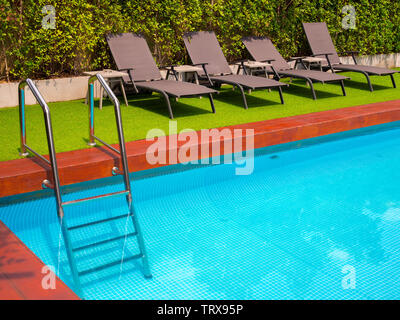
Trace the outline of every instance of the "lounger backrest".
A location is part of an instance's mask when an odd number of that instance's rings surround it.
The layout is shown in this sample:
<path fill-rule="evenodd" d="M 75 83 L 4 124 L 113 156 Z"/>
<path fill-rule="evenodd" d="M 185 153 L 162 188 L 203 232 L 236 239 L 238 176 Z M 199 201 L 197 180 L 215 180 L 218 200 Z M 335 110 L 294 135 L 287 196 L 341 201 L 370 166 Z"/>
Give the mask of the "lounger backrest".
<path fill-rule="evenodd" d="M 106 36 L 106 39 L 118 69 L 133 68 L 133 77 L 134 81 L 145 81 L 163 79 L 155 62 L 145 39 L 142 35 L 131 33 L 122 33 L 120 34 L 110 34 Z"/>
<path fill-rule="evenodd" d="M 231 74 L 232 72 L 218 42 L 218 41 L 214 32 L 200 31 L 202 32 L 193 32 L 185 34 L 183 38 L 186 47 L 189 55 L 191 59 L 193 64 L 202 63 L 207 63 L 206 68 L 207 72 L 211 75 L 216 74 Z"/>
<path fill-rule="evenodd" d="M 290 66 L 277 50 L 270 39 L 266 37 L 246 37 L 242 39 L 242 41 L 246 47 L 252 57 L 256 61 L 275 60 L 271 62 L 271 63 L 275 69 L 280 70 L 286 70 L 291 69 Z"/>
<path fill-rule="evenodd" d="M 329 58 L 332 64 L 339 64 L 340 60 L 325 22 L 319 22 L 317 23 L 303 23 L 303 27 L 305 31 L 307 39 L 313 54 L 329 53 L 333 53 L 333 55 L 329 55 Z"/>

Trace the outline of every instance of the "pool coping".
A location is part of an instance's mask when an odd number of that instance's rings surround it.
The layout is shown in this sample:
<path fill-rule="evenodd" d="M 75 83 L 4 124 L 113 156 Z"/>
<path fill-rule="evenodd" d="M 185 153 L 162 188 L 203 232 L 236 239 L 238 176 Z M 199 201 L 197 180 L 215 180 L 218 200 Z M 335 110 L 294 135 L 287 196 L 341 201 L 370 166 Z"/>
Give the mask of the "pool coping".
<path fill-rule="evenodd" d="M 46 284 L 50 283 L 49 277 L 44 278 L 49 275 L 49 269 L 42 269 L 45 265 L 9 228 L 0 221 L 0 300 L 79 300 L 79 298 L 64 282 L 54 275 L 54 287 L 45 289 L 42 285 L 42 280 Z"/>
<path fill-rule="evenodd" d="M 391 101 L 383 102 L 300 115 L 296 116 L 228 126 L 217 128 L 221 130 L 226 128 L 232 130 L 239 129 L 243 130 L 254 129 L 254 149 L 332 134 L 400 120 L 400 99 Z M 112 168 L 120 165 L 118 157 L 103 146 L 94 148 L 58 153 L 57 158 L 61 185 L 68 185 L 112 176 Z M 36 158 L 27 158 L 0 162 L 0 197 L 4 197 L 41 190 L 43 179 L 52 180 L 50 168 L 40 160 Z M 153 141 L 145 140 L 137 140 L 126 143 L 126 147 L 129 167 L 131 172 L 141 171 L 177 163 L 149 164 L 146 158 L 146 151 Z M 212 144 L 216 142 L 221 144 L 220 155 L 225 154 L 223 137 L 218 137 L 204 144 L 197 143 L 198 155 L 197 159 L 201 159 L 201 149 L 205 147 L 211 151 Z M 168 145 L 164 151 L 168 160 L 170 152 L 174 152 L 186 142 L 177 140 L 177 145 L 172 147 Z M 245 134 L 242 138 L 242 145 L 245 146 Z M 167 136 L 167 143 L 171 137 L 175 135 Z"/>
<path fill-rule="evenodd" d="M 326 111 L 290 117 L 236 125 L 219 128 L 238 129 L 254 129 L 254 145 L 255 149 L 323 136 L 335 133 L 383 124 L 400 120 L 400 100 L 389 101 Z M 0 299 L 80 299 L 73 291 L 56 276 L 56 290 L 49 290 L 43 289 L 41 283 L 44 276 L 42 270 L 44 263 L 6 226 L 0 220 Z M 111 167 L 120 165 L 118 159 L 109 151 L 101 147 L 60 153 L 57 156 L 62 186 L 102 178 L 111 177 Z M 34 158 L 28 158 L 1 162 L 0 173 L 0 197 L 10 196 L 40 190 L 42 181 L 50 178 L 50 170 Z M 147 170 L 166 165 L 150 165 L 146 159 L 146 151 L 153 141 L 139 140 L 126 143 L 129 167 L 132 172 Z M 168 158 L 169 153 L 186 142 L 178 142 L 177 146 L 164 150 Z M 221 147 L 220 154 L 225 154 L 224 145 L 224 139 L 218 138 Z M 210 140 L 208 144 L 209 149 L 214 141 Z M 203 145 L 197 144 L 199 150 Z"/>

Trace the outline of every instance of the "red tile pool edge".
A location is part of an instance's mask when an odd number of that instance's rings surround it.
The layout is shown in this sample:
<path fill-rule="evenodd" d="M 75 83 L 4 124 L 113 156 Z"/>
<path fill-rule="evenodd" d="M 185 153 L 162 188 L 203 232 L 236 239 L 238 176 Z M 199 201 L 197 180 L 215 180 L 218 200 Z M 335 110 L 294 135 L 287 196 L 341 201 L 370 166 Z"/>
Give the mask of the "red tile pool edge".
<path fill-rule="evenodd" d="M 391 101 L 302 115 L 293 117 L 250 123 L 225 127 L 231 129 L 254 129 L 254 148 L 258 148 L 310 138 L 400 120 L 400 100 Z M 42 274 L 43 262 L 37 257 L 0 221 L 0 299 L 16 300 L 25 299 L 80 299 L 60 279 L 56 278 L 56 290 L 43 289 L 41 284 L 44 275 Z M 112 167 L 119 164 L 115 156 L 103 148 L 94 148 L 61 153 L 57 155 L 61 181 L 63 185 L 81 182 L 110 176 Z M 20 159 L 0 163 L 0 197 L 40 190 L 42 180 L 51 178 L 49 170 L 34 159 Z M 130 170 L 135 171 L 150 169 L 157 166 L 148 164 L 146 158 L 146 151 L 151 142 L 144 140 L 127 142 L 127 151 Z M 223 139 L 221 139 L 221 154 L 224 154 L 223 145 Z M 168 159 L 168 154 L 172 149 L 165 149 Z"/>
<path fill-rule="evenodd" d="M 66 285 L 57 277 L 55 277 L 55 289 L 43 289 L 42 284 L 43 277 L 48 273 L 42 273 L 42 269 L 44 265 L 42 261 L 10 230 L 0 220 L 0 300 L 22 300 L 26 299 L 33 300 L 76 300 L 80 298 Z"/>
<path fill-rule="evenodd" d="M 230 129 L 254 129 L 254 148 L 258 148 L 310 138 L 400 120 L 400 100 L 390 101 L 308 114 L 285 118 L 256 122 L 224 127 Z M 57 154 L 61 184 L 65 185 L 102 178 L 111 176 L 111 168 L 120 164 L 118 158 L 111 152 L 103 148 L 95 148 L 72 151 Z M 0 197 L 40 190 L 43 179 L 52 180 L 50 169 L 38 159 L 28 158 L 1 162 L 0 169 Z M 146 150 L 154 142 L 143 140 L 139 140 L 126 143 L 130 171 L 139 171 L 153 168 L 161 165 L 150 165 L 146 159 Z M 167 155 L 174 149 L 168 147 L 165 151 Z M 222 139 L 221 144 L 221 154 L 224 154 Z M 178 146 L 183 144 L 186 142 L 178 142 Z M 200 149 L 201 145 L 196 145 Z M 211 140 L 209 145 L 211 149 Z"/>

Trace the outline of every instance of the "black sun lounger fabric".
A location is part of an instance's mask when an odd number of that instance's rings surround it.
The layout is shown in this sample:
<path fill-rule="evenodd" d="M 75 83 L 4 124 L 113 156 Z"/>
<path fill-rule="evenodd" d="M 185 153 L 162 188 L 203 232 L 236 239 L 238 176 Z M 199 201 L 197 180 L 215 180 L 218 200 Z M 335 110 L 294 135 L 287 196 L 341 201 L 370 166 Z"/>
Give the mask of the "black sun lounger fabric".
<path fill-rule="evenodd" d="M 313 86 L 313 82 L 340 82 L 342 87 L 343 95 L 346 95 L 343 81 L 348 78 L 341 75 L 319 71 L 304 69 L 294 70 L 281 55 L 269 38 L 265 37 L 246 37 L 241 40 L 255 61 L 269 62 L 277 73 L 281 76 L 288 77 L 305 79 L 309 83 L 314 100 L 316 97 Z"/>
<path fill-rule="evenodd" d="M 315 23 L 303 23 L 303 27 L 310 47 L 314 56 L 325 56 L 329 61 L 333 70 L 357 72 L 364 74 L 366 77 L 370 90 L 373 91 L 373 88 L 369 76 L 374 75 L 383 76 L 390 75 L 392 80 L 393 85 L 396 89 L 396 86 L 393 74 L 400 71 L 384 68 L 364 65 L 352 64 L 345 64 L 341 63 L 339 56 L 336 50 L 331 37 L 329 31 L 325 22 L 319 22 Z M 353 56 L 355 64 L 357 62 Z"/>
<path fill-rule="evenodd" d="M 215 112 L 212 96 L 212 93 L 218 92 L 207 87 L 191 83 L 171 80 L 163 80 L 160 72 L 152 56 L 149 48 L 145 39 L 142 35 L 131 33 L 122 33 L 120 34 L 111 34 L 107 35 L 106 39 L 118 69 L 129 73 L 129 77 L 125 77 L 124 81 L 133 85 L 136 89 L 138 88 L 161 93 L 166 100 L 170 118 L 173 119 L 173 115 L 169 99 L 169 97 L 184 97 L 205 95 L 209 96 L 210 101 L 213 112 Z"/>
<path fill-rule="evenodd" d="M 206 78 L 211 82 L 230 84 L 237 87 L 241 90 L 245 108 L 247 109 L 247 101 L 243 89 L 262 89 L 277 88 L 279 91 L 282 104 L 284 103 L 282 93 L 281 86 L 288 86 L 284 83 L 270 79 L 246 75 L 234 75 L 231 70 L 218 42 L 214 32 L 200 31 L 202 32 L 192 32 L 184 35 L 184 42 L 193 64 L 198 65 L 202 65 L 203 64 L 205 71 L 199 74 L 201 77 Z"/>

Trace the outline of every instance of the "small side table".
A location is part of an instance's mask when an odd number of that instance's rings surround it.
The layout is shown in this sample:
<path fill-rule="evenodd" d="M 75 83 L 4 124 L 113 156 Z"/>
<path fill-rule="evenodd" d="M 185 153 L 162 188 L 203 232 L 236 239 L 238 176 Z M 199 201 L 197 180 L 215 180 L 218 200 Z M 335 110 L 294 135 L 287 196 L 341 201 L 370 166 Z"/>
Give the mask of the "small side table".
<path fill-rule="evenodd" d="M 239 74 L 240 70 L 243 69 L 243 65 L 249 75 L 253 75 L 253 71 L 255 71 L 261 69 L 265 71 L 266 73 L 266 68 L 271 66 L 271 64 L 270 63 L 254 61 L 246 61 L 244 62 L 239 64 L 238 71 L 237 69 L 237 74 Z"/>
<path fill-rule="evenodd" d="M 325 62 L 326 62 L 326 60 L 325 58 L 311 57 L 304 57 L 306 58 L 302 58 L 302 61 L 306 63 L 307 63 L 307 67 L 309 70 L 311 66 L 314 65 L 318 66 L 321 72 L 322 70 L 322 63 Z M 295 69 L 297 65 L 297 61 L 296 60 L 296 64 L 294 68 Z"/>
<path fill-rule="evenodd" d="M 170 67 L 166 67 L 167 73 L 166 79 L 168 80 L 168 79 L 173 73 L 172 68 L 176 73 L 179 81 L 187 81 L 187 75 L 190 74 L 193 76 L 196 84 L 199 84 L 197 72 L 201 72 L 204 70 L 200 67 L 193 66 L 187 65 L 179 65 L 181 66 Z"/>
<path fill-rule="evenodd" d="M 265 73 L 265 77 L 268 78 L 268 74 L 266 68 L 272 66 L 272 64 L 264 62 L 252 61 L 245 61 L 242 63 L 237 63 L 238 65 L 237 73 L 238 75 L 241 69 L 246 69 L 242 71 L 244 71 L 245 75 L 246 73 L 252 76 L 254 71 L 264 71 Z M 251 93 L 251 89 L 249 89 L 248 91 L 249 95 Z"/>
<path fill-rule="evenodd" d="M 103 69 L 105 70 L 97 71 L 90 71 L 84 72 L 84 75 L 92 76 L 97 74 L 101 74 L 103 78 L 107 81 L 110 86 L 114 83 L 116 82 L 120 84 L 121 91 L 125 102 L 126 106 L 128 106 L 128 103 L 123 83 L 123 77 L 129 75 L 125 72 L 124 72 L 108 69 Z M 99 108 L 102 109 L 103 102 L 103 98 L 104 90 L 102 86 L 100 86 L 100 97 Z M 87 100 L 86 98 L 86 102 L 87 104 Z"/>

